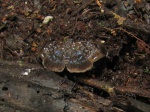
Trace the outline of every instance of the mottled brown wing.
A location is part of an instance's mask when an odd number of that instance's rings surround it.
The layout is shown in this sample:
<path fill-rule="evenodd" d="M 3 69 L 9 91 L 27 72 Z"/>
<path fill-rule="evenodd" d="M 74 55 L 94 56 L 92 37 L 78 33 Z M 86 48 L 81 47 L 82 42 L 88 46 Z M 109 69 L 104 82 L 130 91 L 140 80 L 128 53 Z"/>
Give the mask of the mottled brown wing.
<path fill-rule="evenodd" d="M 82 52 L 74 50 L 72 50 L 71 53 L 71 55 L 69 55 L 65 58 L 69 59 L 66 61 L 66 66 L 68 71 L 72 73 L 75 73 L 86 72 L 86 71 L 91 69 L 93 65 L 93 63 L 87 59 L 86 59 L 82 53 Z"/>
<path fill-rule="evenodd" d="M 104 54 L 99 47 L 98 49 L 95 44 L 93 42 L 89 41 L 86 42 L 79 42 L 76 44 L 81 44 L 80 47 L 81 45 L 80 49 L 82 49 L 83 54 L 86 58 L 92 62 L 95 62 L 101 58 L 104 57 Z"/>
<path fill-rule="evenodd" d="M 93 67 L 93 63 L 85 57 L 81 48 L 80 44 L 72 43 L 71 45 L 67 45 L 70 47 L 66 48 L 65 61 L 66 67 L 69 72 L 74 73 L 86 72 L 86 71 L 91 69 Z"/>
<path fill-rule="evenodd" d="M 51 71 L 60 72 L 62 72 L 63 71 L 65 67 L 64 58 L 64 45 L 62 43 L 56 42 L 52 42 L 54 43 L 51 43 L 45 46 L 41 55 L 42 61 L 43 66 L 47 69 Z"/>

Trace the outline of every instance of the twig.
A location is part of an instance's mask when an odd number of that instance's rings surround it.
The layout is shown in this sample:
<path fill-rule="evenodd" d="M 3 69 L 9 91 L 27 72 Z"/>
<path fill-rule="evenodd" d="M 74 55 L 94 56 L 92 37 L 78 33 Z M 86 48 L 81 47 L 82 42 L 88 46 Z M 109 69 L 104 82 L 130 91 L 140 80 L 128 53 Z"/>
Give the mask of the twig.
<path fill-rule="evenodd" d="M 121 93 L 126 93 L 138 95 L 143 97 L 150 98 L 150 91 L 142 89 L 138 89 L 140 88 L 129 86 L 131 87 L 127 86 L 117 86 L 119 87 L 115 87 L 115 90 L 119 91 Z"/>
<path fill-rule="evenodd" d="M 114 29 L 111 29 L 111 28 L 102 27 L 107 30 L 111 32 L 115 32 L 116 33 L 116 31 L 115 30 L 120 30 L 132 36 L 131 37 L 135 38 L 138 42 L 137 44 L 142 44 L 141 47 L 143 47 L 142 49 L 144 49 L 148 54 L 150 54 L 150 46 L 142 40 L 130 32 L 129 32 L 126 30 L 122 28 L 114 28 Z M 139 43 L 140 42 L 140 43 Z"/>
<path fill-rule="evenodd" d="M 88 5 L 93 4 L 91 3 L 95 0 L 90 0 L 90 1 L 83 5 L 77 10 L 76 10 L 70 15 L 74 16 L 83 9 L 87 7 Z"/>
<path fill-rule="evenodd" d="M 80 82 L 93 87 L 104 90 L 110 94 L 110 95 L 114 95 L 115 94 L 113 85 L 112 85 L 109 83 L 103 81 L 99 81 L 95 79 L 87 79 L 79 77 L 78 78 L 77 80 Z"/>
<path fill-rule="evenodd" d="M 1 41 L 0 44 L 0 58 L 4 59 L 3 58 L 3 53 L 4 45 L 4 41 Z"/>
<path fill-rule="evenodd" d="M 115 18 L 119 21 L 117 21 L 118 25 L 120 25 L 125 28 L 130 29 L 128 28 L 136 30 L 143 32 L 148 35 L 150 35 L 150 25 L 138 22 L 135 23 L 134 21 L 128 18 L 123 17 L 117 14 L 111 10 L 106 7 L 105 6 L 102 2 L 101 4 L 98 0 L 96 0 L 97 5 L 102 9 L 100 10 L 104 10 L 102 11 L 109 14 L 112 14 L 114 17 Z"/>

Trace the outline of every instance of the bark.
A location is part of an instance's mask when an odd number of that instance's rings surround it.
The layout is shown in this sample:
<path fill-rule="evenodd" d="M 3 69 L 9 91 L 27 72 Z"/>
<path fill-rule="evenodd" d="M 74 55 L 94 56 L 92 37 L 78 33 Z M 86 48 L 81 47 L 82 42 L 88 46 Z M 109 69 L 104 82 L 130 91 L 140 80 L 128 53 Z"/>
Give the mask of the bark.
<path fill-rule="evenodd" d="M 105 111 L 111 111 L 112 109 L 112 103 L 110 100 L 106 99 L 103 98 L 93 94 L 84 89 L 83 89 L 76 85 L 77 91 L 75 92 L 73 88 L 74 83 L 68 80 L 69 79 L 64 79 L 57 74 L 49 71 L 44 70 L 42 67 L 25 63 L 19 62 L 9 62 L 0 60 L 0 88 L 1 86 L 0 92 L 0 96 L 1 102 L 0 100 L 1 111 L 5 110 L 6 111 L 12 111 L 17 110 L 25 112 L 61 112 L 65 111 L 67 112 L 71 111 L 76 112 L 74 111 L 86 112 L 84 111 L 90 112 L 94 112 L 102 110 Z M 60 83 L 64 80 L 66 80 L 62 83 Z"/>

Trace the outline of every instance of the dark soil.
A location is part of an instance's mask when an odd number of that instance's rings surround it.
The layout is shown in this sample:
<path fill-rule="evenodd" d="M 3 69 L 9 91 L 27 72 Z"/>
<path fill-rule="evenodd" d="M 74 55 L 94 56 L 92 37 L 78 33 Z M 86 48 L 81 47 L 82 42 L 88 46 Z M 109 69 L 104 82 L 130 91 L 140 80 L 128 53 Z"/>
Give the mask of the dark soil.
<path fill-rule="evenodd" d="M 32 64 L 39 67 L 37 70 L 43 70 L 42 62 L 40 55 L 45 45 L 55 41 L 62 41 L 66 38 L 70 38 L 74 41 L 85 41 L 100 42 L 105 50 L 105 57 L 95 62 L 92 69 L 84 73 L 69 73 L 66 69 L 60 73 L 56 73 L 46 70 L 42 75 L 52 74 L 57 75 L 58 82 L 64 80 L 63 84 L 67 80 L 79 85 L 78 89 L 73 90 L 73 94 L 67 93 L 67 95 L 62 96 L 65 100 L 60 100 L 59 104 L 51 103 L 47 103 L 43 108 L 37 106 L 31 106 L 32 104 L 23 103 L 19 105 L 19 101 L 13 100 L 9 98 L 9 94 L 7 93 L 0 92 L 0 100 L 1 98 L 0 108 L 3 112 L 19 110 L 24 112 L 35 111 L 52 112 L 57 109 L 46 110 L 52 108 L 52 107 L 57 108 L 61 104 L 62 111 L 70 112 L 83 111 L 94 112 L 98 111 L 103 112 L 111 111 L 126 112 L 133 111 L 140 112 L 149 112 L 150 100 L 150 0 L 101 0 L 102 2 L 98 0 L 16 0 L 18 1 L 10 0 L 0 0 L 0 54 L 1 66 L 0 70 L 1 78 L 0 84 L 3 91 L 7 91 L 8 87 L 17 91 L 12 94 L 24 94 L 25 90 L 23 88 L 30 83 L 34 83 L 33 81 L 23 77 L 21 77 L 22 83 L 19 76 L 15 79 L 8 73 L 13 72 L 17 74 L 15 70 L 11 69 L 12 68 L 18 67 L 17 62 Z M 81 96 L 86 98 L 85 102 L 88 102 L 89 96 L 84 97 L 83 92 L 85 90 L 89 92 L 97 97 L 104 98 L 106 104 L 106 99 L 113 103 L 105 108 L 95 106 L 95 109 L 89 104 L 82 104 L 74 106 L 74 104 L 62 105 L 66 99 L 73 101 L 71 98 L 76 96 L 77 103 Z M 39 87 L 40 84 L 35 84 L 32 88 L 36 89 L 40 88 L 42 91 L 49 90 L 50 87 L 43 85 Z M 51 16 L 54 18 L 44 25 L 43 21 L 46 16 Z M 46 77 L 46 81 L 51 80 L 50 77 L 40 75 L 38 83 Z M 40 101 L 48 99 L 41 93 Z M 7 82 L 6 80 L 10 80 L 13 79 L 12 84 Z M 79 106 L 87 107 L 81 110 L 80 111 Z M 26 102 L 24 97 L 21 97 L 22 102 Z M 36 94 L 33 100 L 38 99 Z M 73 105 L 74 110 L 70 108 L 68 107 Z M 18 68 L 20 71 L 25 68 Z M 13 61 L 13 65 L 8 63 Z M 100 103 L 104 106 L 104 101 Z M 9 86 L 4 87 L 5 83 Z M 39 76 L 34 75 L 33 76 L 34 78 Z M 22 84 L 22 90 L 19 85 Z M 5 60 L 8 64 L 4 64 Z M 44 80 L 41 84 L 45 84 Z M 34 91 L 31 95 L 35 95 Z M 72 85 L 72 88 L 77 87 Z M 48 105 L 52 105 L 49 108 Z"/>

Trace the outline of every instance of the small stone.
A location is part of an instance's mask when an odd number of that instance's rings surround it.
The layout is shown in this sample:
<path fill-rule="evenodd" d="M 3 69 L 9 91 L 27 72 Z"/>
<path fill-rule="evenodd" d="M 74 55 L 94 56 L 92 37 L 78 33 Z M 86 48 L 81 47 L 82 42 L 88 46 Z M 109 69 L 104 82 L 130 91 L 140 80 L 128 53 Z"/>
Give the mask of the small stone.
<path fill-rule="evenodd" d="M 52 16 L 46 16 L 43 21 L 43 24 L 47 24 L 54 19 L 53 18 Z"/>

